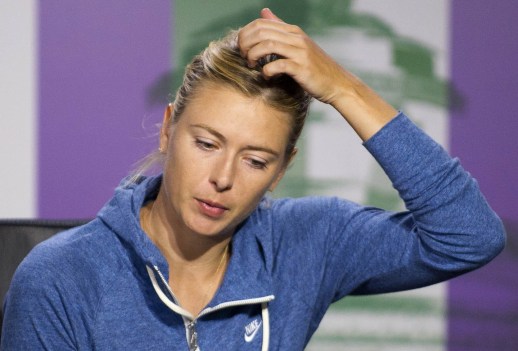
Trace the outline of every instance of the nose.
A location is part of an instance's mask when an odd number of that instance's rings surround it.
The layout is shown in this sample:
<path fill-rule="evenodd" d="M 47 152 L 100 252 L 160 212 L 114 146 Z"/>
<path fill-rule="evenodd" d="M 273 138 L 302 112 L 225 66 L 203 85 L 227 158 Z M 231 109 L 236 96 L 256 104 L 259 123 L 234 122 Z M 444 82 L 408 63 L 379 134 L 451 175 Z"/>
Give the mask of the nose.
<path fill-rule="evenodd" d="M 216 191 L 221 192 L 227 191 L 231 189 L 233 185 L 235 176 L 235 169 L 234 160 L 230 157 L 221 157 L 221 159 L 214 163 L 212 167 L 209 180 L 216 190 Z"/>

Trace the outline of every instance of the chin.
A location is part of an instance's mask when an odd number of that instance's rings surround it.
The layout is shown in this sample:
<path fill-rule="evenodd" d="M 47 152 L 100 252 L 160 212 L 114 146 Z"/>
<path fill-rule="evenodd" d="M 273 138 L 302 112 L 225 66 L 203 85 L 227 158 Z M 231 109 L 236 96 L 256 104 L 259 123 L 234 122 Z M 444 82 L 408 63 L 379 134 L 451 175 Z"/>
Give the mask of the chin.
<path fill-rule="evenodd" d="M 212 237 L 226 237 L 232 234 L 233 230 L 214 223 L 207 223 L 207 225 L 201 225 L 198 222 L 197 225 L 189 226 L 192 232 L 197 234 L 201 236 Z"/>

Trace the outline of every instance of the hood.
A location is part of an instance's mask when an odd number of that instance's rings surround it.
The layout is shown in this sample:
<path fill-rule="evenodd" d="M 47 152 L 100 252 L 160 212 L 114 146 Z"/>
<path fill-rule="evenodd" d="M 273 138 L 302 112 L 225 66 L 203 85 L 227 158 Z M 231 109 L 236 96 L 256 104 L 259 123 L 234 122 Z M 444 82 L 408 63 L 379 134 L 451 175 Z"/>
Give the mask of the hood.
<path fill-rule="evenodd" d="M 129 183 L 125 178 L 116 189 L 113 197 L 101 210 L 97 215 L 118 237 L 130 256 L 130 260 L 135 264 L 141 264 L 142 267 L 137 267 L 139 271 L 145 269 L 144 265 L 157 266 L 164 272 L 168 272 L 168 267 L 167 262 L 159 250 L 140 227 L 140 209 L 147 202 L 156 198 L 162 179 L 162 175 L 155 177 L 140 177 L 137 181 Z"/>

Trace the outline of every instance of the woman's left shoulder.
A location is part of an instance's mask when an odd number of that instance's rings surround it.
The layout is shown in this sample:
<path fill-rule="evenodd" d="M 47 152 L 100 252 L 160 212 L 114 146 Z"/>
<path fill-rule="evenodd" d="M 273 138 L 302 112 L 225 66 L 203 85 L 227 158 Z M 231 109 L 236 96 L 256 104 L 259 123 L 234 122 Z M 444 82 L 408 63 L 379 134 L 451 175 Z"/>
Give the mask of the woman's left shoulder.
<path fill-rule="evenodd" d="M 362 210 L 363 206 L 343 198 L 326 196 L 307 196 L 296 198 L 266 198 L 260 203 L 259 210 L 261 212 L 267 213 L 276 220 L 284 220 L 297 223 L 314 222 L 326 221 L 335 216 L 342 218 L 346 218 Z"/>

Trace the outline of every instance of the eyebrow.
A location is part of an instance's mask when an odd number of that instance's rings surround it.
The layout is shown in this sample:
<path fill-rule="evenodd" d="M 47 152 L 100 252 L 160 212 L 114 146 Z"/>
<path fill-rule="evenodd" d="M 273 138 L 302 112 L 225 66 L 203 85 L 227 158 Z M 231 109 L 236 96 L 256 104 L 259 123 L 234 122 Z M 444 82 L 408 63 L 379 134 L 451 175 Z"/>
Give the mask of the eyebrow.
<path fill-rule="evenodd" d="M 191 124 L 190 126 L 194 128 L 199 128 L 203 129 L 207 131 L 224 142 L 228 141 L 227 140 L 225 136 L 211 127 L 207 125 L 203 124 Z M 270 148 L 264 146 L 252 145 L 250 144 L 245 147 L 246 150 L 260 151 L 268 153 L 278 158 L 280 154 L 276 151 Z"/>

